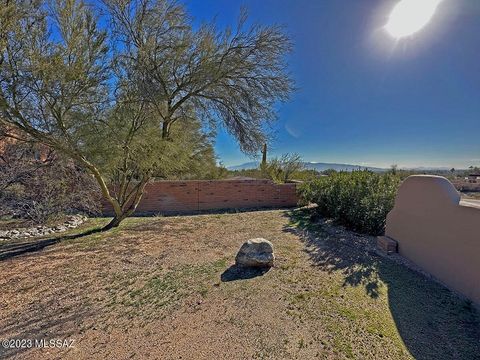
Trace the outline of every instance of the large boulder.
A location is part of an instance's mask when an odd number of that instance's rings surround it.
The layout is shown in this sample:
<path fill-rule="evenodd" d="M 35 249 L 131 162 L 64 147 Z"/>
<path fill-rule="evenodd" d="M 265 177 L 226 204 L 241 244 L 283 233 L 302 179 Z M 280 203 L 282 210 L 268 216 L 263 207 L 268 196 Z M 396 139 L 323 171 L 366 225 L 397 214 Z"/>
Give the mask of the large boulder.
<path fill-rule="evenodd" d="M 239 251 L 236 256 L 236 265 L 242 267 L 269 267 L 273 266 L 274 260 L 273 246 L 271 242 L 265 239 L 261 238 L 257 238 L 255 239 L 251 239 L 245 242 L 241 247 Z"/>

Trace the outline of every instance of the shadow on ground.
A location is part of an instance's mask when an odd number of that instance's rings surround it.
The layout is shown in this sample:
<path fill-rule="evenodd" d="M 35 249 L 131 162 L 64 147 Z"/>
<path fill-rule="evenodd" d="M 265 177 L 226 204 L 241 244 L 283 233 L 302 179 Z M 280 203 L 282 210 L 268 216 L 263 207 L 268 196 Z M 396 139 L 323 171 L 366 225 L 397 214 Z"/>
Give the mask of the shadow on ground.
<path fill-rule="evenodd" d="M 54 237 L 45 239 L 33 239 L 29 241 L 23 242 L 17 242 L 0 245 L 0 262 L 23 254 L 40 251 L 49 246 L 62 242 L 62 241 L 75 239 L 101 232 L 103 230 L 100 228 L 93 229 L 76 234 L 71 235 L 59 236 Z"/>
<path fill-rule="evenodd" d="M 242 267 L 235 265 L 233 265 L 230 267 L 221 274 L 221 282 L 228 282 L 232 281 L 241 280 L 251 279 L 263 275 L 269 271 L 271 267 L 254 268 L 246 267 Z"/>
<path fill-rule="evenodd" d="M 283 231 L 294 232 L 300 236 L 314 265 L 328 272 L 341 272 L 344 277 L 344 286 L 363 286 L 367 294 L 373 298 L 379 297 L 381 287 L 384 283 L 388 290 L 388 301 L 391 313 L 401 338 L 414 358 L 419 359 L 478 359 L 480 355 L 480 313 L 470 302 L 466 301 L 439 284 L 412 270 L 389 259 L 377 255 L 372 249 L 374 238 L 353 233 L 331 224 L 317 215 L 314 209 L 298 209 L 288 213 L 290 224 Z"/>
<path fill-rule="evenodd" d="M 0 359 L 10 359 L 12 358 L 21 359 L 24 353 L 28 352 L 33 349 L 33 351 L 43 351 L 45 350 L 40 343 L 35 343 L 35 339 L 39 341 L 46 339 L 48 347 L 48 341 L 52 339 L 71 340 L 76 340 L 75 336 L 78 335 L 78 323 L 80 319 L 91 317 L 93 314 L 90 309 L 83 307 L 75 307 L 75 309 L 68 308 L 59 310 L 56 313 L 45 316 L 52 307 L 43 309 L 45 314 L 33 312 L 34 318 L 20 321 L 15 319 L 0 330 L 0 339 L 6 339 L 5 333 L 16 334 L 12 336 L 8 336 L 9 339 L 26 339 L 22 346 L 16 345 L 9 348 L 2 346 L 0 348 Z M 60 348 L 57 352 L 61 353 L 69 350 Z M 47 302 L 45 306 L 59 305 Z M 61 358 L 59 355 L 55 358 Z"/>

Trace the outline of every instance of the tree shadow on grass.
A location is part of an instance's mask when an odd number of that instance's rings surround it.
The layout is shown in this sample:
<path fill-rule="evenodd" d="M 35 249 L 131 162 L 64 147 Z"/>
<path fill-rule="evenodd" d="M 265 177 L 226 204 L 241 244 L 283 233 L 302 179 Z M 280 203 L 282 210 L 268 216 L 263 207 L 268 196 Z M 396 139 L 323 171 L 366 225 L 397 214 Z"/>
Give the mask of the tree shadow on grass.
<path fill-rule="evenodd" d="M 372 238 L 368 236 L 364 236 L 351 232 L 345 230 L 341 227 L 337 227 L 333 223 L 321 218 L 311 209 L 305 208 L 301 208 L 289 212 L 290 225 L 284 228 L 284 231 L 293 233 L 300 236 L 305 245 L 305 250 L 312 260 L 314 265 L 329 273 L 340 271 L 344 274 L 344 286 L 364 286 L 367 294 L 373 298 L 379 297 L 380 278 L 378 276 L 378 265 L 379 258 L 372 256 L 371 249 Z M 355 236 L 356 243 L 352 243 L 352 236 Z"/>
<path fill-rule="evenodd" d="M 0 305 L 0 339 L 25 339 L 32 340 L 32 347 L 27 343 L 22 347 L 15 346 L 10 348 L 0 347 L 0 359 L 21 358 L 25 357 L 36 358 L 35 354 L 42 354 L 38 357 L 63 358 L 74 349 L 68 348 L 58 348 L 54 349 L 36 348 L 34 341 L 48 340 L 69 340 L 80 341 L 83 330 L 95 326 L 97 316 L 103 313 L 103 305 L 90 301 L 91 289 L 96 287 L 95 278 L 82 276 L 78 278 L 69 271 L 59 273 L 48 266 L 39 267 L 41 273 L 37 276 L 28 269 L 24 269 L 30 275 L 20 280 L 21 284 L 16 289 L 19 293 L 20 303 L 8 307 L 8 313 L 3 314 L 1 300 Z M 44 239 L 33 239 L 29 241 L 16 242 L 0 245 L 0 262 L 28 253 L 33 254 L 55 244 L 65 241 L 77 239 L 101 232 L 102 227 L 86 229 L 78 228 L 76 233 Z M 40 296 L 37 286 L 45 287 Z M 25 293 L 32 293 L 31 297 L 25 301 Z M 8 297 L 7 301 L 11 302 L 18 301 Z M 75 276 L 75 281 L 70 280 L 70 276 Z M 6 286 L 10 286 L 11 278 Z M 9 263 L 4 263 L 6 267 Z"/>
<path fill-rule="evenodd" d="M 480 359 L 480 316 L 478 310 L 469 302 L 463 299 L 443 286 L 421 274 L 391 260 L 380 256 L 374 251 L 375 241 L 373 237 L 359 235 L 336 226 L 321 218 L 311 209 L 298 209 L 288 213 L 290 224 L 284 230 L 299 235 L 305 245 L 305 250 L 309 255 L 314 265 L 328 272 L 342 272 L 344 279 L 344 286 L 363 286 L 370 297 L 375 298 L 380 297 L 380 289 L 384 283 L 388 291 L 388 304 L 400 336 L 413 357 L 419 359 Z"/>
<path fill-rule="evenodd" d="M 241 280 L 251 279 L 263 275 L 269 271 L 271 267 L 264 267 L 256 268 L 248 267 L 244 267 L 233 265 L 226 270 L 221 274 L 221 282 L 227 282 Z"/>
<path fill-rule="evenodd" d="M 101 227 L 92 229 L 76 234 L 60 236 L 44 239 L 34 239 L 29 241 L 23 242 L 17 242 L 4 244 L 0 244 L 0 261 L 2 261 L 21 255 L 28 253 L 35 252 L 42 250 L 47 247 L 61 242 L 67 240 L 71 240 L 98 233 L 103 231 Z"/>
<path fill-rule="evenodd" d="M 30 314 L 33 318 L 29 318 L 25 319 L 25 314 L 19 314 L 19 317 L 14 319 L 0 330 L 0 339 L 25 339 L 31 342 L 31 348 L 27 342 L 21 346 L 17 345 L 10 348 L 0 346 L 0 359 L 22 358 L 22 354 L 32 351 L 41 352 L 47 351 L 50 349 L 36 348 L 40 343 L 35 344 L 35 340 L 40 341 L 44 339 L 47 343 L 51 340 L 57 339 L 79 341 L 75 337 L 78 333 L 78 323 L 83 319 L 94 316 L 90 309 L 82 307 L 78 307 L 74 309 L 63 309 L 53 312 L 46 310 L 52 308 L 46 308 L 43 313 L 35 311 Z M 55 349 L 60 354 L 64 354 L 72 349 L 67 347 Z M 58 354 L 56 358 L 62 358 Z"/>

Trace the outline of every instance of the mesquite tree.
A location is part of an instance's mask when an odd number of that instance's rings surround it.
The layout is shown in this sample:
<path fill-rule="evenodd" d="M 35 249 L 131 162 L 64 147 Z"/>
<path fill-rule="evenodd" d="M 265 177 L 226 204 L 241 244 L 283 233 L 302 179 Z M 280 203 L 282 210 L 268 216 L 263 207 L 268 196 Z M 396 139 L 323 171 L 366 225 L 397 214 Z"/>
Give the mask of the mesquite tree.
<path fill-rule="evenodd" d="M 113 208 L 115 216 L 107 228 L 116 226 L 135 211 L 147 184 L 154 174 L 171 167 L 175 160 L 165 156 L 174 142 L 172 129 L 176 124 L 195 119 L 211 127 L 222 125 L 236 138 L 244 152 L 256 152 L 265 139 L 265 124 L 275 119 L 274 102 L 287 100 L 292 90 L 292 82 L 286 71 L 285 56 L 291 47 L 290 42 L 278 26 L 246 26 L 246 16 L 242 15 L 235 29 L 218 30 L 212 23 L 193 29 L 183 6 L 169 0 L 106 0 L 102 3 L 88 4 L 81 0 L 0 0 L 0 122 L 15 127 L 40 142 L 71 158 L 90 172 L 98 183 L 103 195 Z M 104 15 L 101 19 L 96 17 L 97 10 Z"/>

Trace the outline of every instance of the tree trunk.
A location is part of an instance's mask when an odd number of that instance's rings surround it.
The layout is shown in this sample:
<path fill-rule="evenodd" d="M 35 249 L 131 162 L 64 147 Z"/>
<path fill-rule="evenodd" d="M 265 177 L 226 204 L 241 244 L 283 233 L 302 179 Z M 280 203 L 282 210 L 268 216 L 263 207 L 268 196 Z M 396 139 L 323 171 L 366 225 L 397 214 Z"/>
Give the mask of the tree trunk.
<path fill-rule="evenodd" d="M 142 198 L 145 188 L 145 187 L 148 182 L 149 178 L 147 177 L 142 180 L 134 194 L 133 200 L 130 202 L 130 199 L 126 199 L 124 206 L 121 206 L 119 211 L 115 210 L 115 215 L 111 221 L 104 227 L 103 226 L 102 231 L 106 231 L 119 226 L 122 221 L 134 213 L 139 203 Z M 129 203 L 130 203 L 126 209 L 123 207 Z"/>
<path fill-rule="evenodd" d="M 127 217 L 122 215 L 124 214 L 121 215 L 119 216 L 115 215 L 111 221 L 105 226 L 102 229 L 102 231 L 106 231 L 110 230 L 119 226 L 122 221 Z"/>

